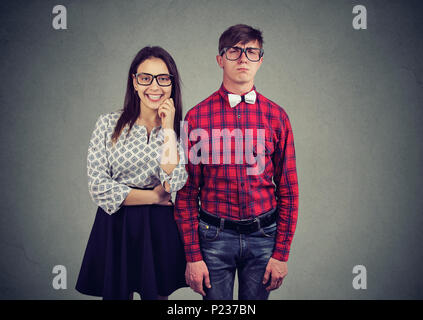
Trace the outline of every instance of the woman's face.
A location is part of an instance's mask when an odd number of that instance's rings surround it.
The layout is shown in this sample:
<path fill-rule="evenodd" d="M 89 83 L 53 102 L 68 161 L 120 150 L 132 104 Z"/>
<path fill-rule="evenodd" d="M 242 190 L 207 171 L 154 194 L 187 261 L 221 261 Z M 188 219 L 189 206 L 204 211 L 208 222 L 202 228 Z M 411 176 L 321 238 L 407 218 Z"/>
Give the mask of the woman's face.
<path fill-rule="evenodd" d="M 171 97 L 172 85 L 168 86 L 161 86 L 157 83 L 158 79 L 156 77 L 150 85 L 140 85 L 134 75 L 133 77 L 133 85 L 139 96 L 141 101 L 141 108 L 144 107 L 155 110 L 157 110 L 162 103 L 167 99 Z M 161 74 L 169 74 L 169 71 L 166 65 L 162 59 L 153 57 L 145 60 L 138 66 L 136 73 L 146 73 L 155 76 Z M 144 76 L 139 76 L 138 81 L 142 82 L 148 79 L 148 75 Z M 162 77 L 158 80 L 163 81 L 166 79 Z"/>

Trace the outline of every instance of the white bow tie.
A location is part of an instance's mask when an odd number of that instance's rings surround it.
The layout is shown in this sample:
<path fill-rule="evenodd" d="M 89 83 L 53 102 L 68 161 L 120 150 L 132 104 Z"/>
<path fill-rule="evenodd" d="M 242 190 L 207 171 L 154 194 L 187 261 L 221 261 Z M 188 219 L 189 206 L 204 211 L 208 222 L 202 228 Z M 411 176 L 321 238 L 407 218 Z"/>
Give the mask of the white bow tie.
<path fill-rule="evenodd" d="M 246 101 L 245 102 L 250 104 L 254 104 L 256 99 L 256 92 L 253 90 L 241 97 L 240 95 L 232 94 L 228 94 L 228 97 L 230 105 L 232 108 L 234 107 L 242 101 Z"/>

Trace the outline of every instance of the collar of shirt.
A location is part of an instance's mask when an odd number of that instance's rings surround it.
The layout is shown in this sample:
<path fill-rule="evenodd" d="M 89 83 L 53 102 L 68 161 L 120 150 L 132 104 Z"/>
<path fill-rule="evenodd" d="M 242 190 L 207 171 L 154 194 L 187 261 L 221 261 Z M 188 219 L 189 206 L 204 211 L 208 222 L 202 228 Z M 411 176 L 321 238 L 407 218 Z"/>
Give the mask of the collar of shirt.
<path fill-rule="evenodd" d="M 228 94 L 234 94 L 234 93 L 229 91 L 224 87 L 223 83 L 222 83 L 218 91 L 218 92 L 222 98 L 223 98 L 225 102 L 225 107 L 226 105 L 229 109 L 230 107 L 229 101 Z M 244 93 L 245 94 L 253 90 L 256 92 L 257 95 L 256 87 L 253 85 L 252 89 Z M 256 102 L 257 104 L 257 100 L 256 98 Z"/>
<path fill-rule="evenodd" d="M 147 128 L 145 125 L 141 124 L 139 124 L 135 122 L 133 126 L 134 127 L 139 129 L 150 139 L 151 137 L 155 137 L 155 139 L 158 139 L 163 142 L 163 136 L 164 136 L 163 132 L 164 130 L 161 125 L 151 128 L 150 132 L 149 134 Z M 128 130 L 129 128 L 129 124 L 127 124 L 125 130 Z"/>

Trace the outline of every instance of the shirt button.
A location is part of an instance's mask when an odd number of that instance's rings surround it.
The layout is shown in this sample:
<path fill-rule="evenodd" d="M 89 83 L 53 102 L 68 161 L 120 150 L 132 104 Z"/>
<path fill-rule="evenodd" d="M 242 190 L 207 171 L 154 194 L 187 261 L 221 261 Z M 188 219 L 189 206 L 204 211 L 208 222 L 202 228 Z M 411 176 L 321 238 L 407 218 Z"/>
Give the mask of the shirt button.
<path fill-rule="evenodd" d="M 238 114 L 238 118 L 242 117 L 240 116 L 242 115 Z"/>
<path fill-rule="evenodd" d="M 241 184 L 241 187 L 245 186 L 244 185 L 243 181 Z"/>

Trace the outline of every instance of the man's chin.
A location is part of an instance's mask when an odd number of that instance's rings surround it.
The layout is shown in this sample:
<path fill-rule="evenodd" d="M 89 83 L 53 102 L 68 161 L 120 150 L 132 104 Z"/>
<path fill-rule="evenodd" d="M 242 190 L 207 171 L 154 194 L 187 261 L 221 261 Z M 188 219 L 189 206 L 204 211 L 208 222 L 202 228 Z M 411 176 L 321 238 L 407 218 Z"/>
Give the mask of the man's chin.
<path fill-rule="evenodd" d="M 251 79 L 246 80 L 242 79 L 240 79 L 234 83 L 237 83 L 235 84 L 242 86 L 242 85 L 246 85 L 252 82 Z"/>

